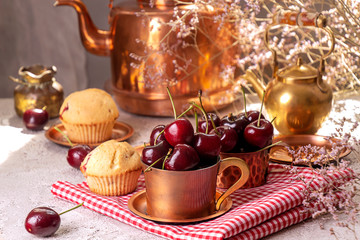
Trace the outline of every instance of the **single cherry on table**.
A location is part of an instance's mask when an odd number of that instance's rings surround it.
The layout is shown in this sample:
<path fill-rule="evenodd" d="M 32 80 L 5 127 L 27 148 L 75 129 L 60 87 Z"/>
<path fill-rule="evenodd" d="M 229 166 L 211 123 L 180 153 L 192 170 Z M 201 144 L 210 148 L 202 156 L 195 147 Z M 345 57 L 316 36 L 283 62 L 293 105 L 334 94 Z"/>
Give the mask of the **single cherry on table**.
<path fill-rule="evenodd" d="M 74 145 L 70 139 L 68 137 L 63 131 L 56 127 L 54 127 L 54 129 L 63 135 L 66 140 L 70 145 L 71 146 L 67 153 L 67 158 L 66 158 L 69 165 L 77 169 L 80 169 L 80 165 L 87 155 L 88 154 L 92 151 L 92 148 L 90 146 L 83 144 Z"/>
<path fill-rule="evenodd" d="M 55 233 L 58 229 L 60 225 L 61 221 L 60 216 L 57 212 L 50 208 L 46 207 L 40 207 L 33 209 L 28 215 L 25 221 L 25 227 L 28 232 L 34 235 L 41 237 L 46 237 L 51 235 Z"/>
<path fill-rule="evenodd" d="M 28 214 L 25 220 L 25 229 L 30 233 L 36 236 L 41 237 L 46 237 L 50 236 L 56 232 L 60 226 L 61 220 L 60 215 L 61 215 L 68 212 L 73 210 L 83 205 L 83 203 L 80 204 L 74 207 L 59 214 L 54 210 L 50 208 L 46 207 L 38 207 L 31 210 Z"/>
<path fill-rule="evenodd" d="M 67 156 L 67 161 L 69 164 L 71 166 L 77 169 L 80 169 L 80 166 L 82 162 L 85 158 L 92 150 L 88 145 L 74 145 L 76 146 L 72 146 L 68 151 Z"/>
<path fill-rule="evenodd" d="M 47 111 L 43 109 L 33 108 L 35 109 L 29 109 L 24 112 L 23 117 L 23 121 L 27 129 L 38 131 L 43 129 L 49 119 L 49 115 Z"/>

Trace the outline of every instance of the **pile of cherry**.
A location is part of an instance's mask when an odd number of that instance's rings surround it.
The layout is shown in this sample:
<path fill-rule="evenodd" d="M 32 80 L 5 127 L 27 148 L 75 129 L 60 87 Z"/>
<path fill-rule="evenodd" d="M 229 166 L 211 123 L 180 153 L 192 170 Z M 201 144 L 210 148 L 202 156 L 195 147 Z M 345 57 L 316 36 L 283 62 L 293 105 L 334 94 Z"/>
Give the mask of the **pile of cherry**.
<path fill-rule="evenodd" d="M 259 111 L 246 111 L 237 115 L 230 114 L 220 119 L 215 113 L 205 113 L 204 109 L 200 106 L 200 110 L 204 113 L 202 118 L 198 121 L 196 116 L 195 118 L 196 127 L 194 128 L 188 119 L 181 117 L 175 117 L 174 121 L 167 125 L 158 125 L 151 131 L 149 145 L 144 147 L 141 158 L 144 163 L 152 167 L 168 170 L 174 170 L 178 171 L 198 169 L 213 165 L 218 161 L 220 152 L 252 152 L 260 150 L 267 147 L 272 144 L 273 135 L 274 129 L 272 123 L 266 119 Z M 193 107 L 198 106 L 193 102 Z"/>

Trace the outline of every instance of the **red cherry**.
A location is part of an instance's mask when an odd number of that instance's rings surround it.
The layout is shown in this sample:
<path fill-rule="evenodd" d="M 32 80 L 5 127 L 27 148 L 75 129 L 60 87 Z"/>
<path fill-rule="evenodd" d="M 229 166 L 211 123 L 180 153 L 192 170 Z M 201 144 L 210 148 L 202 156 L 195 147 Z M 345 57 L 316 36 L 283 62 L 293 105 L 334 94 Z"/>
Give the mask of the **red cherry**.
<path fill-rule="evenodd" d="M 200 159 L 195 149 L 188 145 L 184 144 L 179 144 L 175 146 L 173 151 L 169 158 L 165 161 L 165 169 L 168 170 L 173 170 L 178 171 L 189 170 L 195 167 L 200 161 Z"/>
<path fill-rule="evenodd" d="M 28 232 L 37 236 L 42 237 L 46 237 L 50 236 L 55 233 L 58 229 L 60 225 L 61 221 L 60 216 L 61 215 L 68 212 L 73 210 L 83 205 L 83 203 L 80 204 L 74 207 L 59 214 L 57 212 L 50 208 L 46 207 L 37 207 L 30 211 L 25 220 L 25 227 Z"/>
<path fill-rule="evenodd" d="M 37 236 L 42 237 L 46 237 L 51 235 L 55 233 L 58 229 L 60 225 L 61 221 L 59 214 L 50 208 L 44 207 L 39 207 L 34 209 L 28 214 L 28 215 L 25 221 L 25 227 L 28 232 Z"/>
<path fill-rule="evenodd" d="M 89 146 L 85 145 L 75 145 L 68 150 L 67 156 L 67 160 L 70 166 L 71 166 L 77 169 L 80 169 L 80 166 L 82 162 L 85 158 L 92 150 Z"/>
<path fill-rule="evenodd" d="M 190 121 L 184 118 L 179 118 L 165 127 L 164 134 L 167 141 L 170 145 L 174 147 L 178 144 L 191 144 L 193 139 L 194 133 L 194 129 Z"/>
<path fill-rule="evenodd" d="M 159 143 L 164 140 L 165 140 L 165 136 L 164 136 L 163 132 L 165 128 L 165 125 L 156 125 L 158 126 L 154 127 L 150 135 L 150 140 L 149 142 L 151 146 L 155 145 Z M 157 141 L 155 144 L 155 140 Z M 159 137 L 160 132 L 161 134 Z"/>
<path fill-rule="evenodd" d="M 256 110 L 251 110 L 247 112 L 247 117 L 250 123 L 254 121 L 257 121 L 259 117 L 260 112 Z M 262 119 L 265 119 L 264 115 L 262 113 L 260 118 Z"/>
<path fill-rule="evenodd" d="M 198 128 L 199 132 L 206 133 L 206 128 L 207 123 L 208 121 L 208 127 L 208 132 L 207 133 L 211 133 L 210 132 L 213 128 L 213 126 L 211 120 L 212 119 L 216 127 L 220 125 L 220 118 L 214 113 L 207 113 L 207 116 L 208 120 L 207 122 L 204 118 L 204 117 L 201 118 L 203 119 L 198 122 Z"/>
<path fill-rule="evenodd" d="M 49 115 L 47 111 L 42 109 L 29 109 L 25 111 L 23 115 L 23 121 L 27 129 L 34 130 L 42 130 L 48 121 L 49 119 Z"/>
<path fill-rule="evenodd" d="M 258 126 L 258 121 L 254 121 L 248 125 L 245 129 L 244 133 L 244 137 L 247 142 L 252 145 L 261 148 L 263 148 L 271 143 L 273 137 L 273 133 L 274 129 L 272 123 L 269 121 L 265 119 L 260 119 L 259 124 Z"/>
<path fill-rule="evenodd" d="M 219 156 L 220 153 L 220 149 L 221 145 L 219 136 L 215 134 L 196 133 L 194 136 L 193 145 L 192 144 L 193 147 L 197 152 L 201 159 L 202 158 L 211 157 L 215 157 Z"/>
<path fill-rule="evenodd" d="M 245 116 L 245 115 L 234 116 L 231 114 L 227 116 L 226 116 L 221 119 L 221 121 L 220 125 L 224 126 L 228 126 L 234 129 L 239 136 L 241 136 L 242 135 L 245 128 L 250 122 L 249 121 Z"/>
<path fill-rule="evenodd" d="M 238 136 L 235 130 L 232 128 L 228 126 L 220 126 L 216 128 L 216 130 L 219 134 L 221 146 L 221 152 L 228 152 L 232 150 L 236 145 L 238 141 Z M 215 133 L 214 129 L 213 131 L 212 129 L 211 134 Z"/>
<path fill-rule="evenodd" d="M 156 145 L 150 146 L 145 147 L 142 152 L 142 156 L 141 159 L 144 163 L 148 165 L 152 165 L 152 167 L 158 168 L 162 168 L 164 159 L 168 152 L 171 146 L 164 140 Z M 151 164 L 156 163 L 153 165 Z"/>

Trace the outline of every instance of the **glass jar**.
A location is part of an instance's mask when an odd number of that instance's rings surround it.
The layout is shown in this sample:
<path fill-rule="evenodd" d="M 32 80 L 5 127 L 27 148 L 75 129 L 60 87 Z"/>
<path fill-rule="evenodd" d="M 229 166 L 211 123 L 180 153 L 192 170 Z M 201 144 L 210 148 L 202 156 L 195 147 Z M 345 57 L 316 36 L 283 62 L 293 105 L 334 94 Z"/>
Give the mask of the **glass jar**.
<path fill-rule="evenodd" d="M 15 88 L 14 93 L 15 109 L 18 116 L 22 117 L 23 113 L 28 109 L 35 108 L 46 108 L 46 110 L 49 114 L 50 118 L 54 118 L 58 116 L 61 105 L 64 99 L 64 95 L 62 86 L 55 80 L 54 76 L 57 70 L 55 66 L 52 66 L 47 68 L 41 65 L 35 65 L 28 67 L 21 67 L 19 70 L 20 79 L 15 78 L 10 76 L 9 78 L 15 82 L 19 83 Z"/>

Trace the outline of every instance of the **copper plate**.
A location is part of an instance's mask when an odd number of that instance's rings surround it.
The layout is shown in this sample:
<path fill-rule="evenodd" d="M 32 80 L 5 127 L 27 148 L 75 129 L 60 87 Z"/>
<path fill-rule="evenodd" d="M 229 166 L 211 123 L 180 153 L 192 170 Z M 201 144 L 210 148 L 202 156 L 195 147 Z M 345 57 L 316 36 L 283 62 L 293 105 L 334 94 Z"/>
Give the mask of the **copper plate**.
<path fill-rule="evenodd" d="M 118 141 L 123 141 L 129 138 L 133 135 L 134 131 L 132 127 L 124 122 L 116 121 L 112 130 L 112 134 L 111 139 Z M 53 142 L 58 144 L 61 145 L 70 147 L 71 145 L 70 144 L 61 133 L 56 130 L 55 127 L 59 128 L 65 135 L 67 133 L 63 125 L 64 124 L 58 124 L 49 128 L 45 133 L 46 138 Z M 87 145 L 91 147 L 95 147 L 101 144 L 103 142 L 98 142 L 100 143 L 86 144 Z M 84 143 L 75 142 L 72 144 L 82 144 Z"/>
<path fill-rule="evenodd" d="M 147 203 L 146 202 L 146 190 L 142 190 L 131 197 L 128 202 L 128 207 L 130 211 L 142 218 L 153 221 L 157 222 L 166 223 L 173 223 L 177 224 L 184 223 L 191 223 L 204 221 L 212 219 L 218 217 L 227 212 L 231 208 L 232 204 L 232 200 L 229 196 L 225 199 L 221 205 L 219 210 L 210 215 L 204 217 L 189 219 L 181 219 L 183 220 L 175 219 L 166 219 L 148 215 L 146 212 Z M 216 198 L 219 198 L 222 193 L 218 191 L 216 193 Z"/>
<path fill-rule="evenodd" d="M 293 149 L 310 144 L 314 146 L 325 147 L 327 151 L 331 151 L 331 144 L 327 136 L 311 135 L 287 135 L 285 136 L 278 136 L 274 138 L 273 142 L 282 141 L 282 144 L 277 146 L 272 147 L 270 151 L 270 161 L 278 163 L 292 164 L 292 157 L 288 152 L 285 146 L 286 145 Z M 338 158 L 342 158 L 348 155 L 352 151 L 348 148 L 344 148 L 340 154 Z M 338 142 L 341 140 L 334 138 L 330 138 L 333 142 Z M 312 159 L 313 163 L 316 159 L 316 157 Z"/>

